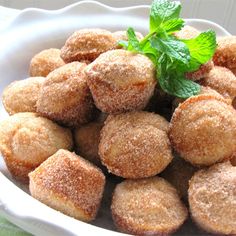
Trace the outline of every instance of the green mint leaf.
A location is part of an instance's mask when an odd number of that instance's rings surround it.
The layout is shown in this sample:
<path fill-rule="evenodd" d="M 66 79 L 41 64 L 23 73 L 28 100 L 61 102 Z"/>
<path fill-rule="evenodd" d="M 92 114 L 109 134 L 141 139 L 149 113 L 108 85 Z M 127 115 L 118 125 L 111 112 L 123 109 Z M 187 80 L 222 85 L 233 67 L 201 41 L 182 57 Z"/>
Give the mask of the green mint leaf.
<path fill-rule="evenodd" d="M 167 75 L 166 76 L 162 74 L 159 79 L 159 83 L 162 89 L 167 93 L 180 98 L 185 98 L 183 99 L 199 94 L 200 92 L 200 85 L 190 80 L 185 79 L 184 76 L 185 75 L 180 75 L 172 73 Z"/>
<path fill-rule="evenodd" d="M 172 19 L 179 18 L 180 13 L 181 9 L 181 5 L 180 2 L 173 1 L 167 0 L 154 0 L 152 3 L 150 13 L 150 32 L 155 32 L 158 27 L 163 23 L 167 21 Z"/>
<path fill-rule="evenodd" d="M 142 47 L 142 51 L 154 64 L 155 65 L 157 64 L 158 52 L 155 48 L 152 47 L 150 42 L 148 40 Z"/>
<path fill-rule="evenodd" d="M 152 47 L 156 48 L 159 52 L 164 53 L 170 57 L 171 58 L 173 58 L 179 61 L 181 61 L 181 63 L 188 64 L 190 60 L 190 55 L 188 47 L 182 42 L 171 38 L 168 38 L 164 39 L 156 37 L 152 37 L 150 40 Z"/>
<path fill-rule="evenodd" d="M 171 19 L 167 21 L 162 24 L 162 28 L 169 34 L 170 34 L 177 31 L 181 30 L 184 26 L 185 23 L 183 19 L 179 18 L 180 19 Z"/>
<path fill-rule="evenodd" d="M 215 52 L 217 46 L 216 41 L 216 35 L 214 31 L 210 30 L 207 31 L 200 34 L 195 38 L 187 40 L 181 40 L 182 42 L 186 44 L 190 52 L 191 58 L 190 62 L 189 71 L 192 71 L 198 69 L 200 65 L 205 63 L 209 61 L 211 59 Z"/>
<path fill-rule="evenodd" d="M 192 57 L 191 58 L 189 62 L 189 64 L 186 68 L 186 65 L 182 71 L 187 72 L 192 72 L 198 70 L 202 63 L 199 62 L 196 58 Z"/>
<path fill-rule="evenodd" d="M 126 49 L 128 48 L 128 42 L 124 40 L 119 40 L 118 43 L 119 46 L 121 46 Z"/>
<path fill-rule="evenodd" d="M 140 52 L 142 51 L 140 45 L 139 40 L 138 40 L 136 35 L 134 29 L 130 27 L 130 29 L 129 27 L 127 31 L 128 43 L 128 50 L 131 51 Z"/>
<path fill-rule="evenodd" d="M 150 12 L 150 31 L 140 42 L 136 37 L 134 29 L 130 28 L 127 30 L 128 42 L 124 41 L 118 43 L 128 50 L 145 55 L 153 62 L 156 67 L 156 71 L 160 86 L 166 93 L 182 98 L 186 98 L 200 93 L 200 85 L 192 81 L 185 78 L 185 72 L 195 71 L 203 64 L 211 59 L 216 49 L 216 37 L 214 31 L 209 31 L 202 33 L 197 37 L 189 40 L 181 39 L 176 38 L 172 33 L 180 30 L 184 25 L 184 20 L 180 18 L 179 19 L 181 7 L 180 2 L 168 0 L 153 0 Z"/>

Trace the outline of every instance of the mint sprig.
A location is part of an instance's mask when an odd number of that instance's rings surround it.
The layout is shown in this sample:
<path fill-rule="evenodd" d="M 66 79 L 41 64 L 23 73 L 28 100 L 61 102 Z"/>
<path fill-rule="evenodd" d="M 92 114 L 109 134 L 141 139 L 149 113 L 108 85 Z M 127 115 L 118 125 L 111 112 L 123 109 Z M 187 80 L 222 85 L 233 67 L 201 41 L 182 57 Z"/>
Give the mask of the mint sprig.
<path fill-rule="evenodd" d="M 167 0 L 154 0 L 151 5 L 149 25 L 149 32 L 140 42 L 138 39 L 133 28 L 130 27 L 127 32 L 128 41 L 120 41 L 119 44 L 129 51 L 140 53 L 149 57 L 156 66 L 157 76 L 160 86 L 166 93 L 182 98 L 187 98 L 191 96 L 199 94 L 200 90 L 200 85 L 185 78 L 185 73 L 195 71 L 203 64 L 211 59 L 216 49 L 216 36 L 214 31 L 210 30 L 202 33 L 195 38 L 186 40 L 187 39 L 179 39 L 172 34 L 182 29 L 184 25 L 184 20 L 180 18 L 181 6 L 180 2 Z"/>

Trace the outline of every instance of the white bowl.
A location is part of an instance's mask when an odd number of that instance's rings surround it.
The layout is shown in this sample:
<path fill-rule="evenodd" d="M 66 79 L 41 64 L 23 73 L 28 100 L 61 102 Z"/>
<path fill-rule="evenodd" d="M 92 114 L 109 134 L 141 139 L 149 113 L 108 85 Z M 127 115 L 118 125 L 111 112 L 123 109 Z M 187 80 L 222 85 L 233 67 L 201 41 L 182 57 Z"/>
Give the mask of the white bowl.
<path fill-rule="evenodd" d="M 1 31 L 0 46 L 0 93 L 2 94 L 4 87 L 13 81 L 23 79 L 28 77 L 28 69 L 30 60 L 35 54 L 41 50 L 52 47 L 61 47 L 69 35 L 74 31 L 80 28 L 96 27 L 103 28 L 113 31 L 126 29 L 131 25 L 139 32 L 146 33 L 148 26 L 149 6 L 138 6 L 122 8 L 117 9 L 103 5 L 97 2 L 87 1 L 83 1 L 69 6 L 60 10 L 50 11 L 35 9 L 27 9 L 20 13 L 6 28 Z M 109 211 L 109 201 L 104 201 L 97 219 L 92 223 L 98 227 L 76 220 L 50 208 L 34 199 L 27 194 L 28 190 L 26 186 L 20 185 L 12 179 L 1 158 L 0 159 L 0 184 L 1 188 L 0 195 L 0 213 L 8 219 L 22 228 L 35 235 L 45 235 L 49 236 L 70 235 L 120 235 L 122 234 L 109 230 L 115 230 Z M 215 23 L 203 20 L 191 19 L 186 19 L 187 23 L 201 30 L 211 29 L 215 30 L 218 36 L 230 35 L 227 31 Z M 188 223 L 179 231 L 182 235 L 201 234 L 192 223 Z M 108 182 L 107 194 L 110 195 L 115 183 Z M 7 116 L 1 104 L 1 119 Z"/>

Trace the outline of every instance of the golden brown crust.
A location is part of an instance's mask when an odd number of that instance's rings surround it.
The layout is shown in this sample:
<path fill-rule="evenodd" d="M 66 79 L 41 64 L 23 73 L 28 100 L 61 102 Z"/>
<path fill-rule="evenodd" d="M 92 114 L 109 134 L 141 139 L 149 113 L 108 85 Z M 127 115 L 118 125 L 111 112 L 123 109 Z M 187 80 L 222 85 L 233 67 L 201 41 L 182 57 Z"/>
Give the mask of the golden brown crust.
<path fill-rule="evenodd" d="M 236 95 L 236 78 L 234 74 L 228 69 L 224 67 L 215 66 L 203 80 L 201 80 L 201 84 L 205 86 L 208 86 L 214 89 L 224 97 L 224 98 L 229 99 L 232 101 L 235 99 Z"/>
<path fill-rule="evenodd" d="M 126 180 L 117 185 L 113 194 L 112 203 L 111 207 L 113 220 L 119 230 L 123 232 L 138 235 L 164 235 L 169 234 L 177 230 L 183 223 L 187 217 L 187 209 L 180 200 L 176 190 L 166 181 L 162 178 L 158 177 L 152 177 L 152 178 L 133 180 Z"/>
<path fill-rule="evenodd" d="M 86 76 L 84 70 L 86 66 L 84 63 L 77 62 L 73 62 L 66 65 L 55 70 L 48 75 L 44 83 L 40 92 L 39 97 L 37 104 L 37 112 L 46 117 L 67 126 L 77 126 L 88 122 L 92 119 L 94 108 L 92 97 L 86 82 Z"/>
<path fill-rule="evenodd" d="M 110 115 L 105 122 L 105 124 L 101 132 L 99 148 L 99 154 L 103 164 L 107 167 L 109 171 L 116 175 L 126 178 L 140 178 L 153 176 L 161 172 L 169 164 L 172 159 L 172 154 L 170 144 L 167 136 L 168 122 L 162 117 L 154 113 L 142 112 L 131 112 L 117 115 Z"/>
<path fill-rule="evenodd" d="M 28 173 L 33 170 L 38 166 L 45 160 L 50 156 L 56 152 L 59 148 L 71 149 L 73 145 L 72 140 L 72 136 L 70 130 L 61 127 L 49 120 L 41 117 L 35 113 L 18 113 L 11 116 L 6 119 L 7 120 L 1 122 L 0 127 L 0 150 L 8 168 L 13 177 L 21 181 L 26 182 L 28 181 Z"/>
<path fill-rule="evenodd" d="M 208 169 L 204 169 L 196 172 L 190 181 L 189 196 L 189 201 L 192 217 L 198 225 L 207 231 L 212 233 L 228 235 L 235 235 L 236 233 L 236 167 L 231 165 L 229 161 L 224 163 L 216 164 Z"/>
<path fill-rule="evenodd" d="M 121 50 L 114 50 L 104 53 L 97 58 L 94 62 L 87 66 L 86 71 L 88 85 L 90 89 L 97 107 L 102 111 L 106 113 L 119 113 L 127 111 L 143 109 L 147 104 L 154 91 L 156 83 L 154 66 L 150 60 L 146 56 L 119 49 Z"/>
<path fill-rule="evenodd" d="M 224 99 L 222 99 L 213 95 L 198 95 L 200 96 L 195 96 L 188 99 L 184 102 L 180 104 L 173 114 L 170 125 L 169 136 L 172 146 L 179 153 L 181 157 L 195 165 L 207 166 L 228 159 L 236 150 L 236 112 L 230 104 Z"/>
<path fill-rule="evenodd" d="M 26 79 L 18 81 L 13 82 L 4 89 L 3 94 L 2 100 L 4 107 L 6 110 L 10 115 L 20 112 L 36 112 L 36 103 L 38 99 L 39 92 L 45 79 L 44 77 L 31 77 Z"/>
<path fill-rule="evenodd" d="M 92 122 L 85 125 L 77 128 L 74 132 L 74 139 L 75 141 L 76 151 L 79 155 L 95 164 L 96 165 L 101 167 L 101 163 L 100 158 L 98 152 L 98 148 L 100 137 L 100 132 L 103 126 L 103 123 L 99 122 Z"/>
<path fill-rule="evenodd" d="M 60 56 L 61 50 L 59 49 L 54 48 L 50 48 L 42 51 L 35 55 L 31 60 L 30 64 L 29 73 L 31 77 L 40 76 L 45 77 L 51 72 L 57 68 L 61 67 L 61 66 L 65 65 L 65 63 Z"/>
<path fill-rule="evenodd" d="M 84 221 L 90 221 L 94 219 L 99 208 L 103 193 L 105 182 L 105 177 L 100 169 L 97 168 L 87 161 L 71 152 L 61 149 L 39 166 L 39 167 L 29 174 L 30 182 L 30 191 L 32 196 L 51 207 L 77 219 Z"/>
<path fill-rule="evenodd" d="M 236 78 L 234 74 L 228 69 L 224 67 L 216 66 L 210 71 L 210 72 L 201 82 L 202 85 L 208 86 L 214 89 L 218 92 L 225 98 L 231 100 L 231 103 L 233 103 L 233 101 L 236 97 Z"/>
<path fill-rule="evenodd" d="M 82 29 L 73 33 L 67 40 L 61 50 L 61 56 L 65 62 L 70 63 L 68 62 L 77 61 L 85 61 L 83 60 L 91 61 L 95 60 L 99 55 L 109 50 L 115 49 L 117 45 L 117 41 L 113 36 L 111 32 L 103 29 Z"/>
<path fill-rule="evenodd" d="M 236 68 L 236 36 L 225 36 L 227 37 L 222 37 L 217 39 L 217 45 L 218 45 L 214 56 L 213 58 L 214 64 L 220 66 L 225 67 L 235 72 Z"/>

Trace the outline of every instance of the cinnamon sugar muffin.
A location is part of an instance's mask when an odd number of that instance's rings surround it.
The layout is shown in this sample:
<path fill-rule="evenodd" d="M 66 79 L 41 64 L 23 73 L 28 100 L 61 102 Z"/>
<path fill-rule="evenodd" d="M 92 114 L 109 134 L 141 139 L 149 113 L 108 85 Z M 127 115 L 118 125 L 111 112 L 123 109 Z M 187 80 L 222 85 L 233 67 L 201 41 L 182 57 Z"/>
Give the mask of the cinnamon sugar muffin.
<path fill-rule="evenodd" d="M 99 147 L 99 154 L 102 162 L 111 173 L 126 178 L 132 178 L 134 179 L 153 176 L 163 171 L 173 158 L 170 143 L 167 134 L 169 126 L 168 122 L 162 117 L 157 114 L 139 111 L 115 115 L 110 115 L 105 122 L 105 124 L 101 132 Z"/>
<path fill-rule="evenodd" d="M 204 229 L 209 232 L 222 235 L 236 235 L 236 166 L 232 166 L 229 161 L 224 163 L 217 164 L 207 169 L 203 169 L 195 173 L 190 182 L 190 187 L 188 192 L 189 198 L 190 209 L 192 217 L 197 224 Z"/>
<path fill-rule="evenodd" d="M 23 182 L 28 182 L 28 173 L 33 170 L 49 157 L 61 148 L 68 149 L 72 149 L 73 143 L 71 133 L 69 129 L 63 128 L 49 120 L 40 116 L 35 113 L 16 113 L 0 123 L 0 150 L 4 159 L 8 169 L 13 177 Z"/>
<path fill-rule="evenodd" d="M 49 49 L 46 49 L 42 51 L 37 54 L 31 59 L 29 71 L 30 76 L 33 77 L 40 76 L 45 77 L 51 72 L 57 68 L 62 66 L 66 64 L 60 56 L 60 52 L 61 53 L 60 49 L 52 48 Z"/>
<path fill-rule="evenodd" d="M 153 64 L 146 56 L 121 49 L 117 50 L 112 50 L 102 54 L 92 63 L 86 67 L 87 81 L 89 87 L 96 105 L 102 112 L 109 113 L 120 113 L 135 110 L 140 110 L 144 108 L 153 94 L 156 83 L 155 72 L 155 68 Z"/>
<path fill-rule="evenodd" d="M 116 39 L 110 31 L 102 29 L 82 29 L 73 33 L 66 41 L 64 46 L 62 47 L 61 52 L 61 56 L 64 61 L 68 63 L 74 61 L 92 61 L 96 59 L 99 55 L 109 50 L 115 49 L 117 45 L 117 41 Z"/>
<path fill-rule="evenodd" d="M 178 106 L 173 115 L 170 124 L 169 136 L 172 146 L 179 154 L 179 155 L 192 164 L 198 166 L 208 166 L 217 162 L 221 162 L 231 157 L 236 151 L 236 112 L 231 105 L 228 104 L 226 100 L 212 95 L 200 95 L 189 98 Z"/>
<path fill-rule="evenodd" d="M 225 37 L 221 37 L 217 39 L 217 48 L 213 58 L 214 64 L 220 66 L 225 67 L 229 69 L 236 75 L 236 36 L 227 36 Z"/>
<path fill-rule="evenodd" d="M 135 180 L 126 180 L 116 186 L 113 195 L 111 208 L 113 221 L 119 230 L 123 232 L 135 235 L 166 235 L 172 233 L 178 229 L 183 223 L 186 220 L 188 213 L 187 209 L 181 201 L 174 187 L 162 178 L 158 177 Z"/>
<path fill-rule="evenodd" d="M 86 222 L 95 219 L 102 198 L 105 182 L 105 177 L 101 170 L 82 158 L 68 151 L 61 149 L 51 156 L 36 169 L 29 174 L 30 182 L 29 188 L 32 196 L 45 204 L 65 214 Z"/>
<path fill-rule="evenodd" d="M 92 97 L 86 82 L 86 76 L 84 71 L 86 64 L 78 62 L 72 62 L 61 67 L 55 70 L 48 75 L 42 86 L 37 103 L 37 112 L 46 117 L 50 119 L 66 126 L 76 126 L 84 124 L 88 122 L 92 119 L 93 115 L 94 107 Z"/>
<path fill-rule="evenodd" d="M 4 89 L 3 94 L 2 100 L 4 107 L 9 114 L 10 115 L 20 112 L 36 112 L 36 104 L 42 85 L 45 80 L 45 77 L 31 77 L 23 80 L 15 81 L 10 84 Z"/>
<path fill-rule="evenodd" d="M 200 81 L 201 84 L 205 86 L 208 86 L 215 90 L 219 93 L 225 98 L 231 100 L 231 104 L 233 102 L 236 97 L 236 77 L 233 73 L 233 72 L 228 69 L 224 67 L 216 66 L 214 66 L 214 67 L 205 78 Z"/>

